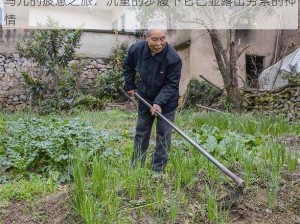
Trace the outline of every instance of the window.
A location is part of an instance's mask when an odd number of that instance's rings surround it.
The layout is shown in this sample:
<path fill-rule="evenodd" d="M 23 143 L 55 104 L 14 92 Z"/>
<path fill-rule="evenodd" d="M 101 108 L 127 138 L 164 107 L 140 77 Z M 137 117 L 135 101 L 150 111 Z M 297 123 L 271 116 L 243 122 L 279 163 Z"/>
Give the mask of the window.
<path fill-rule="evenodd" d="M 261 72 L 262 72 L 263 68 L 263 64 L 264 56 L 250 55 L 246 55 L 246 86 L 252 88 L 258 88 L 258 77 Z"/>

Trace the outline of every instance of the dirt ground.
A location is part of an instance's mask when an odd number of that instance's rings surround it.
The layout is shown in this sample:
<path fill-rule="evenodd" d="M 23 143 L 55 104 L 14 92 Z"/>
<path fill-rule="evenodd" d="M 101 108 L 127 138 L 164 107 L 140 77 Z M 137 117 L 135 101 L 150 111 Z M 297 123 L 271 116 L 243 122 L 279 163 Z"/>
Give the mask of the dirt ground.
<path fill-rule="evenodd" d="M 241 197 L 237 201 L 230 210 L 230 217 L 231 223 L 242 224 L 253 224 L 257 223 L 276 224 L 300 224 L 300 170 L 298 166 L 298 171 L 294 174 L 285 173 L 280 180 L 280 188 L 276 204 L 274 208 L 269 208 L 268 205 L 267 195 L 264 186 L 260 186 L 259 183 L 252 188 Z M 300 136 L 291 136 L 277 139 L 277 141 L 286 146 L 287 151 L 294 152 L 299 151 L 300 141 Z"/>
<path fill-rule="evenodd" d="M 300 173 L 284 176 L 281 181 L 281 186 L 275 208 L 269 208 L 266 192 L 264 188 L 258 185 L 256 185 L 240 195 L 231 208 L 229 214 L 230 223 L 239 224 L 253 224 L 257 223 L 270 224 L 300 224 Z M 47 223 L 56 224 L 64 224 L 81 223 L 80 219 L 73 214 L 70 208 L 68 193 L 64 190 L 47 197 L 36 203 L 15 202 L 4 205 L 0 205 L 0 223 L 5 224 L 43 224 Z M 181 214 L 185 217 L 177 217 L 178 223 L 188 223 L 186 215 Z M 202 217 L 198 223 L 209 223 Z M 198 210 L 194 205 L 194 209 Z"/>
<path fill-rule="evenodd" d="M 268 201 L 266 191 L 262 188 L 252 189 L 239 198 L 230 210 L 230 217 L 231 223 L 242 224 L 252 224 L 259 223 L 282 224 L 287 224 L 300 223 L 300 175 L 299 173 L 288 178 L 293 178 L 288 182 L 282 179 L 282 185 L 280 189 L 276 204 L 274 208 L 268 208 Z"/>
<path fill-rule="evenodd" d="M 63 224 L 80 223 L 79 219 L 73 214 L 70 208 L 69 199 L 68 195 L 66 190 L 62 190 L 52 195 L 46 197 L 37 202 L 12 202 L 8 204 L 0 205 L 0 224 L 43 224 L 47 223 L 56 224 Z"/>
<path fill-rule="evenodd" d="M 254 184 L 239 196 L 230 209 L 229 216 L 230 223 L 239 224 L 254 224 L 258 223 L 269 224 L 300 224 L 300 170 L 298 166 L 298 171 L 293 174 L 283 173 L 280 180 L 280 187 L 276 204 L 273 208 L 269 208 L 266 191 L 264 186 L 258 182 Z M 44 224 L 48 223 L 53 224 L 77 224 L 81 223 L 80 218 L 77 217 L 72 210 L 69 197 L 66 189 L 62 189 L 54 194 L 35 202 L 11 202 L 7 204 L 0 203 L 0 224 Z M 287 146 L 288 150 L 292 151 L 299 150 L 300 137 L 281 139 Z M 188 217 L 184 214 L 179 213 L 177 219 L 178 224 L 186 224 Z M 198 223 L 208 223 L 206 218 L 201 216 Z M 192 209 L 196 212 L 197 206 L 190 205 Z M 138 221 L 135 223 L 150 223 L 148 218 L 148 222 Z"/>

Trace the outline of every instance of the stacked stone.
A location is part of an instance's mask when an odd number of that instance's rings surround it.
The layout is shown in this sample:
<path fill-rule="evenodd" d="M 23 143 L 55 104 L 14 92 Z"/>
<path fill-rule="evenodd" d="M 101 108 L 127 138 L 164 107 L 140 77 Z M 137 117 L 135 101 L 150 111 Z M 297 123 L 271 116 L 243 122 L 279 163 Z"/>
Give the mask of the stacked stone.
<path fill-rule="evenodd" d="M 287 87 L 279 91 L 273 92 L 268 91 L 248 90 L 244 89 L 241 93 L 242 97 L 242 108 L 247 111 L 252 111 L 256 113 L 271 114 L 282 115 L 286 116 L 289 120 L 294 119 L 300 119 L 300 87 Z"/>
<path fill-rule="evenodd" d="M 0 102 L 2 102 L 0 105 L 0 110 L 5 109 L 12 112 L 18 110 L 16 111 L 20 111 L 29 106 L 31 101 L 30 100 L 28 96 L 29 94 L 25 92 L 0 92 Z"/>
<path fill-rule="evenodd" d="M 27 61 L 25 58 L 20 58 L 18 54 L 13 54 L 8 56 L 0 55 L 0 109 L 6 109 L 10 111 L 21 110 L 25 108 L 26 106 L 30 104 L 29 100 L 29 96 L 27 93 L 26 87 L 25 89 L 26 84 L 21 74 L 24 71 Z"/>
<path fill-rule="evenodd" d="M 27 66 L 34 66 L 34 63 L 28 61 L 24 58 L 20 58 L 18 54 L 13 54 L 6 57 L 4 55 L 0 55 L 0 91 L 6 91 L 10 92 L 22 89 L 26 86 L 26 84 L 21 74 L 29 67 Z"/>
<path fill-rule="evenodd" d="M 25 106 L 30 104 L 30 94 L 29 87 L 22 76 L 22 72 L 28 72 L 33 75 L 40 70 L 36 63 L 26 59 L 19 56 L 20 55 L 16 53 L 9 55 L 0 55 L 0 110 L 6 108 L 11 111 L 23 109 Z M 83 59 L 77 59 L 70 62 L 70 65 L 74 64 L 78 64 L 82 63 L 83 67 L 81 73 L 77 74 L 80 88 L 86 92 L 91 93 L 95 93 L 95 88 L 97 84 L 98 80 L 98 76 L 104 73 L 113 68 L 112 65 L 109 64 L 107 59 L 81 58 Z"/>
<path fill-rule="evenodd" d="M 83 70 L 79 78 L 80 88 L 81 88 L 86 91 L 84 92 L 94 93 L 95 89 L 95 87 L 97 84 L 99 75 L 106 73 L 109 70 L 113 68 L 112 65 L 109 64 L 107 59 L 97 59 L 85 58 L 80 60 L 77 59 L 70 62 L 70 64 L 82 63 L 83 65 Z"/>

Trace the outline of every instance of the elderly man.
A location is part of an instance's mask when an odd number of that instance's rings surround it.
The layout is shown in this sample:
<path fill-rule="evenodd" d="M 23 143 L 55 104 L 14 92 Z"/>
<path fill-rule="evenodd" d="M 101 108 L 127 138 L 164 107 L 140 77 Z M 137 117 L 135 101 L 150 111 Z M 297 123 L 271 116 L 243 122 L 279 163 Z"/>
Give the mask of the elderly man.
<path fill-rule="evenodd" d="M 148 25 L 147 33 L 147 37 L 146 41 L 142 41 L 134 44 L 129 49 L 128 54 L 124 62 L 124 68 L 125 84 L 128 94 L 133 96 L 136 91 L 147 101 L 153 106 L 151 110 L 141 102 L 139 102 L 137 123 L 136 128 L 136 134 L 134 140 L 134 150 L 131 163 L 134 168 L 139 162 L 141 166 L 144 164 L 149 143 L 153 123 L 155 119 L 155 112 L 158 111 L 171 121 L 174 122 L 175 112 L 178 105 L 179 93 L 179 84 L 181 73 L 182 63 L 180 57 L 172 46 L 167 43 L 166 30 L 164 26 L 160 23 L 155 22 Z M 159 172 L 163 171 L 168 159 L 168 154 L 171 142 L 171 136 L 172 128 L 166 122 L 157 117 L 156 132 L 156 145 L 151 164 L 154 171 Z M 136 87 L 136 75 L 140 75 L 140 79 Z"/>

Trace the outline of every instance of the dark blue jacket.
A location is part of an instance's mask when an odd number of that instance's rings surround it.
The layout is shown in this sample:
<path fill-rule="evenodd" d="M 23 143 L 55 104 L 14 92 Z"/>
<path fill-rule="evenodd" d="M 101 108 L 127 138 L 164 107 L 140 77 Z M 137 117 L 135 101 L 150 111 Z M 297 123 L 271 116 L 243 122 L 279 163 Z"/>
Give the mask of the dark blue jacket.
<path fill-rule="evenodd" d="M 176 109 L 178 105 L 179 93 L 179 84 L 181 73 L 182 63 L 179 56 L 173 47 L 167 44 L 163 51 L 152 56 L 147 41 L 143 41 L 133 44 L 130 48 L 127 56 L 124 62 L 124 69 L 125 83 L 127 91 L 137 89 L 139 94 L 152 105 L 157 104 L 161 106 L 163 115 Z M 139 111 L 144 114 L 149 112 L 149 108 L 139 101 Z M 139 74 L 140 76 L 139 80 L 136 86 L 136 79 Z"/>

